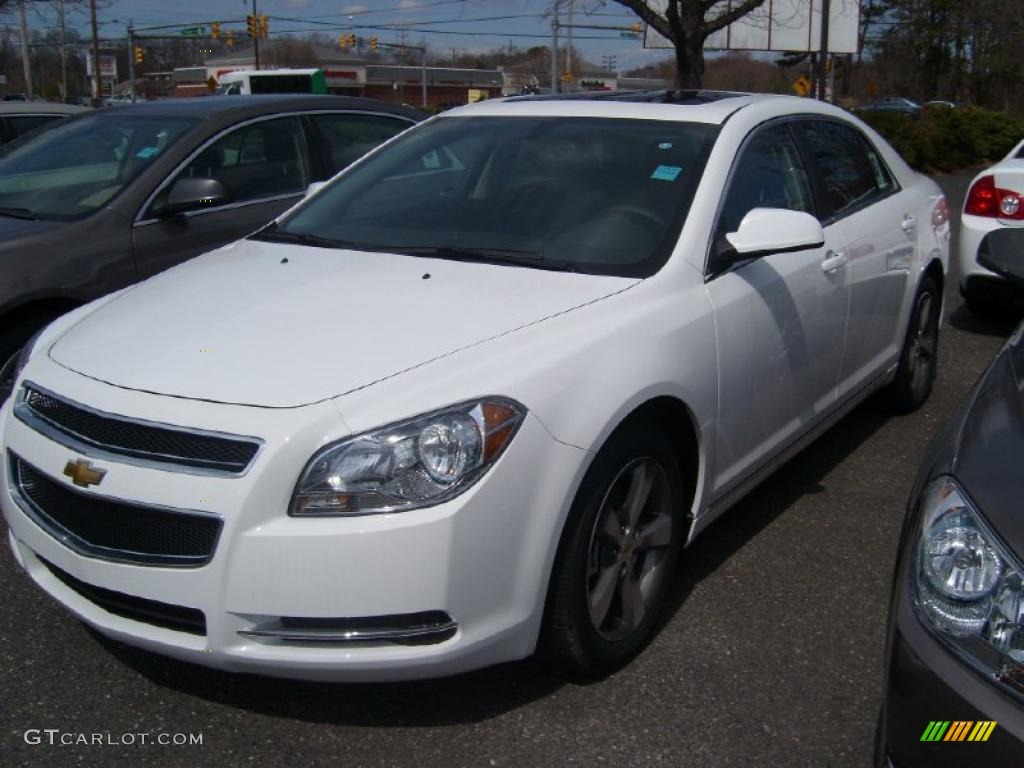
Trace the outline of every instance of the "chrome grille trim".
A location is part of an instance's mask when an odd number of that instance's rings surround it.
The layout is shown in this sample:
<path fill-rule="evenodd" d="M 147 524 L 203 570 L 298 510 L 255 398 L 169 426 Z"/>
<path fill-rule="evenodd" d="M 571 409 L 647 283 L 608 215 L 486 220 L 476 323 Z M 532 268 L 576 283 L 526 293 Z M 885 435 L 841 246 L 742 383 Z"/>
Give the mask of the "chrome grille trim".
<path fill-rule="evenodd" d="M 52 392 L 30 381 L 25 381 L 17 394 L 13 412 L 20 421 L 49 439 L 77 452 L 92 458 L 179 473 L 212 476 L 242 477 L 246 474 L 262 451 L 263 441 L 257 437 L 237 435 L 121 416 L 93 408 Z M 146 450 L 104 443 L 81 434 L 48 416 L 31 403 L 36 395 L 59 403 L 63 408 L 80 412 L 83 417 L 101 421 L 113 428 L 122 425 L 131 430 L 150 432 L 155 439 L 216 441 L 225 445 L 231 443 L 234 450 L 252 451 L 246 462 L 181 455 L 153 450 Z"/>

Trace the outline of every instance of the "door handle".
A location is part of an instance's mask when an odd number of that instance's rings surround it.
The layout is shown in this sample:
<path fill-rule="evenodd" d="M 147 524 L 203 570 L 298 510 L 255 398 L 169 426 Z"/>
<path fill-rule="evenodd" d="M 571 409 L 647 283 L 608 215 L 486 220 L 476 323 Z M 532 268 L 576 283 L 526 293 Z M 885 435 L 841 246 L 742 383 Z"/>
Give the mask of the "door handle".
<path fill-rule="evenodd" d="M 901 227 L 904 232 L 908 234 L 912 234 L 916 229 L 916 219 L 910 216 L 905 215 L 903 219 Z"/>
<path fill-rule="evenodd" d="M 836 253 L 831 250 L 827 252 L 826 257 L 821 263 L 821 267 L 824 272 L 830 274 L 845 266 L 848 260 L 845 252 Z"/>

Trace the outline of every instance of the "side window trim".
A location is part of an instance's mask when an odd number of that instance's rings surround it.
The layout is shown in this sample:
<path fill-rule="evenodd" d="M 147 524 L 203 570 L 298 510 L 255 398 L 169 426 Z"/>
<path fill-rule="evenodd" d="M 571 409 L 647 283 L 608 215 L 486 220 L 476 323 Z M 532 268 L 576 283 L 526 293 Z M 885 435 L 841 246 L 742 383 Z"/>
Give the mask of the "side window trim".
<path fill-rule="evenodd" d="M 788 115 L 771 119 L 754 127 L 744 138 L 732 161 L 728 175 L 718 202 L 706 248 L 704 268 L 704 279 L 706 283 L 748 262 L 736 262 L 730 269 L 717 271 L 712 270 L 716 234 L 728 194 L 732 186 L 741 158 L 749 146 L 761 132 L 779 127 L 785 127 L 797 148 L 806 175 L 810 183 L 814 208 L 814 215 L 820 219 L 823 212 L 816 185 L 816 175 L 809 165 L 801 144 L 802 137 L 793 128 L 793 124 L 799 120 L 799 116 Z"/>
<path fill-rule="evenodd" d="M 813 177 L 816 196 L 820 193 L 819 210 L 829 215 L 821 221 L 823 227 L 829 226 L 863 210 L 902 191 L 897 179 L 880 153 L 857 126 L 835 117 L 824 115 L 807 115 L 796 121 L 795 130 L 798 145 L 809 169 L 809 174 Z M 875 156 L 881 168 L 890 182 L 890 189 L 884 193 L 872 197 L 837 213 L 833 208 L 826 192 L 825 180 L 822 171 L 814 161 L 804 130 L 812 122 L 832 123 L 842 126 L 852 131 L 867 153 Z"/>
<path fill-rule="evenodd" d="M 276 113 L 254 117 L 228 126 L 207 139 L 190 153 L 176 166 L 172 169 L 147 197 L 138 210 L 132 223 L 133 227 L 150 225 L 161 220 L 154 216 L 143 217 L 159 194 L 168 187 L 181 171 L 210 146 L 230 133 L 250 125 L 271 120 L 292 117 L 299 119 L 303 138 L 307 161 L 312 169 L 314 160 L 303 118 L 309 115 L 327 113 L 365 114 L 374 115 L 379 113 L 363 110 L 337 110 L 319 109 Z M 234 208 L 301 196 L 305 190 L 299 192 L 280 194 L 203 209 L 186 215 L 200 215 Z M 416 122 L 409 119 L 410 128 Z M 395 116 L 406 120 L 403 116 Z"/>

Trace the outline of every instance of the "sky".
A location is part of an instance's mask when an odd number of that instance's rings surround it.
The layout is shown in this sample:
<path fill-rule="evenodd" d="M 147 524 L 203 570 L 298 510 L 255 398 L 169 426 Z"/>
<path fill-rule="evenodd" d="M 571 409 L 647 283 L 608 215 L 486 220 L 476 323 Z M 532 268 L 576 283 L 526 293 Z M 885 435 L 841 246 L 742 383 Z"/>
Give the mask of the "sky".
<path fill-rule="evenodd" d="M 517 48 L 551 44 L 550 12 L 554 0 L 257 0 L 257 11 L 270 17 L 270 35 L 322 31 L 334 37 L 351 27 L 354 33 L 365 37 L 377 35 L 382 42 L 398 42 L 402 33 L 391 27 L 405 27 L 408 44 L 426 43 L 439 52 L 466 52 L 485 51 L 511 44 Z M 123 38 L 129 20 L 136 27 L 217 21 L 239 21 L 222 29 L 237 28 L 244 39 L 245 16 L 252 11 L 252 0 L 100 0 L 100 38 Z M 642 39 L 623 39 L 617 30 L 573 29 L 574 47 L 594 64 L 601 65 L 605 56 L 614 56 L 618 69 L 625 70 L 666 58 L 667 51 L 644 50 Z M 574 0 L 574 23 L 626 27 L 638 21 L 635 16 L 611 0 Z M 55 2 L 31 2 L 27 19 L 30 27 L 42 28 L 56 26 Z M 67 25 L 88 35 L 88 3 L 68 1 Z M 569 0 L 562 0 L 561 23 L 566 23 Z M 8 12 L 5 24 L 17 24 L 17 15 Z M 564 43 L 565 28 L 560 31 Z"/>

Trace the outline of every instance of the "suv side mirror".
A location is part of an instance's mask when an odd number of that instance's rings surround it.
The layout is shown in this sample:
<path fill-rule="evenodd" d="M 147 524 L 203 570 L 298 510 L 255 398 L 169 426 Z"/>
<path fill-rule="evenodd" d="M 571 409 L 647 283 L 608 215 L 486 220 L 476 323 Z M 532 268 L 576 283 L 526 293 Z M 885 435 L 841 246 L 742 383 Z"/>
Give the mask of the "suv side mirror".
<path fill-rule="evenodd" d="M 230 202 L 230 195 L 224 184 L 219 179 L 186 177 L 177 180 L 172 186 L 164 204 L 160 208 L 159 213 L 160 217 L 170 217 L 193 210 L 221 205 Z"/>
<path fill-rule="evenodd" d="M 992 231 L 985 235 L 979 246 L 977 260 L 981 266 L 1018 285 L 1024 285 L 1024 229 L 1010 227 Z"/>
<path fill-rule="evenodd" d="M 825 239 L 820 222 L 813 216 L 804 212 L 775 208 L 754 208 L 745 215 L 736 231 L 725 235 L 726 240 L 741 260 L 774 253 L 803 250 L 823 246 Z"/>

